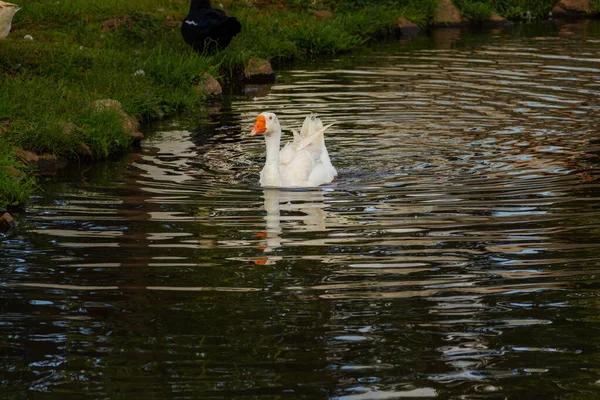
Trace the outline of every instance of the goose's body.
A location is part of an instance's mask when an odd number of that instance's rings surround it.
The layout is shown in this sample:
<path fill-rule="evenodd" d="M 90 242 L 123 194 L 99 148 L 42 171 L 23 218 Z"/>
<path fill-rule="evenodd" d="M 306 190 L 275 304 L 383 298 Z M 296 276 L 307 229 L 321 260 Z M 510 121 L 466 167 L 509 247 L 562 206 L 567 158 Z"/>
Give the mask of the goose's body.
<path fill-rule="evenodd" d="M 0 40 L 4 40 L 8 35 L 11 29 L 12 21 L 15 14 L 20 8 L 15 4 L 0 1 Z"/>
<path fill-rule="evenodd" d="M 313 187 L 332 182 L 337 176 L 337 171 L 332 164 L 325 146 L 324 133 L 330 125 L 324 127 L 320 119 L 314 115 L 310 115 L 305 119 L 300 133 L 294 132 L 294 140 L 286 145 L 283 149 L 280 149 L 281 135 L 281 130 L 279 122 L 275 114 L 271 113 L 262 113 L 257 117 L 255 125 L 251 135 L 263 134 L 266 142 L 266 158 L 265 165 L 260 174 L 260 184 L 264 187 Z"/>
<path fill-rule="evenodd" d="M 183 21 L 181 29 L 181 33 L 185 41 L 197 51 L 201 53 L 210 53 L 224 48 L 229 45 L 233 37 L 241 31 L 241 26 L 237 19 L 233 17 L 229 17 L 221 10 L 211 8 L 210 0 L 192 0 L 189 13 Z"/>

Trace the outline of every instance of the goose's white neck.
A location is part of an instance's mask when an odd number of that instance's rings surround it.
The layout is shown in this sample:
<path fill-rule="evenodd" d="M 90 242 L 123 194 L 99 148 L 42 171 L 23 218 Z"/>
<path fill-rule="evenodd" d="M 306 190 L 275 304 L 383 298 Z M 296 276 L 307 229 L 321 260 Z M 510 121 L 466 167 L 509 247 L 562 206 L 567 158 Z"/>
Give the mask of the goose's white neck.
<path fill-rule="evenodd" d="M 270 186 L 277 187 L 281 186 L 279 166 L 279 157 L 281 133 L 275 133 L 270 135 L 265 135 L 266 149 L 266 159 L 265 164 L 261 173 L 261 177 L 260 182 L 262 186 Z"/>
<path fill-rule="evenodd" d="M 7 30 L 6 35 L 2 39 L 7 36 L 9 31 L 10 31 L 12 19 L 16 12 L 19 11 L 19 8 L 12 6 L 6 6 L 8 7 L 4 7 L 0 8 L 0 29 L 4 30 L 5 29 Z"/>

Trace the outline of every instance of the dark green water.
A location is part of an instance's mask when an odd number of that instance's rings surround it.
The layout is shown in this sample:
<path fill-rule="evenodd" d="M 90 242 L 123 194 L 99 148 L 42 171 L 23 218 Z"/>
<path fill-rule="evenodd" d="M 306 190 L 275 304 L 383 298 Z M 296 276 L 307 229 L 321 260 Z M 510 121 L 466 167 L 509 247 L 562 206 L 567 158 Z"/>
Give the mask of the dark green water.
<path fill-rule="evenodd" d="M 0 397 L 8 399 L 330 399 L 351 400 L 417 398 L 463 399 L 600 398 L 600 50 L 600 23 L 586 22 L 574 25 L 517 26 L 512 32 L 462 32 L 447 30 L 407 43 L 388 43 L 346 56 L 283 69 L 271 91 L 229 96 L 224 105 L 154 126 L 141 151 L 112 164 L 72 169 L 61 177 L 48 178 L 24 215 L 16 234 L 2 239 L 0 250 Z M 264 140 L 247 136 L 257 114 L 266 110 L 277 112 L 287 136 L 313 110 L 327 123 L 337 122 L 327 133 L 328 150 L 341 175 L 333 185 L 311 190 L 263 190 L 256 185 L 264 157 Z"/>

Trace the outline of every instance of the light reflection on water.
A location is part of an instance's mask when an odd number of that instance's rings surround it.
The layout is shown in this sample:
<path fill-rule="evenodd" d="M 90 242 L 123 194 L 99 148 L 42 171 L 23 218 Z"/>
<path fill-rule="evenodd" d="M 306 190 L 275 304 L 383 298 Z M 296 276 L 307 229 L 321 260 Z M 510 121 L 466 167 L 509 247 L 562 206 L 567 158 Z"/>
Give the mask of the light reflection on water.
<path fill-rule="evenodd" d="M 19 233 L 2 241 L 1 384 L 14 399 L 26 391 L 44 397 L 86 393 L 92 397 L 231 398 L 382 399 L 466 396 L 482 398 L 584 395 L 598 390 L 596 277 L 600 269 L 600 215 L 598 181 L 600 145 L 597 124 L 599 112 L 598 23 L 562 26 L 557 33 L 549 25 L 524 34 L 437 32 L 438 42 L 424 38 L 284 70 L 270 92 L 231 98 L 231 105 L 157 125 L 139 154 L 131 154 L 116 165 L 101 165 L 49 180 L 21 223 Z M 262 189 L 256 185 L 264 157 L 264 141 L 248 137 L 254 117 L 263 110 L 276 111 L 288 135 L 310 110 L 318 112 L 325 123 L 337 122 L 327 133 L 328 149 L 341 177 L 329 186 L 308 190 Z"/>

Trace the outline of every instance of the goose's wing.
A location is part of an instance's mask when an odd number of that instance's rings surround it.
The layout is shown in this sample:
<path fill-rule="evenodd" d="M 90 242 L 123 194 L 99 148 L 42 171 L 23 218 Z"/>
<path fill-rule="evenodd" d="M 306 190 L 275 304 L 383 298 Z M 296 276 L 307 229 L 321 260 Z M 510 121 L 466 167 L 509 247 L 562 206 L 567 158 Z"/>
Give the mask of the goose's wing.
<path fill-rule="evenodd" d="M 281 149 L 279 154 L 280 158 L 280 165 L 288 165 L 291 161 L 298 150 L 298 144 L 301 139 L 300 135 L 296 130 L 292 130 L 294 136 L 294 140 L 288 143 Z"/>
<path fill-rule="evenodd" d="M 325 150 L 324 133 L 327 129 L 333 125 L 333 124 L 328 125 L 323 127 L 321 123 L 321 128 L 315 131 L 309 133 L 305 136 L 302 136 L 298 144 L 298 150 L 300 150 L 308 147 L 311 153 L 315 154 L 317 159 L 321 157 L 321 153 Z"/>
<path fill-rule="evenodd" d="M 337 177 L 338 173 L 336 169 L 332 164 L 324 140 L 324 133 L 332 124 L 325 126 L 321 124 L 321 128 L 313 132 L 306 137 L 302 138 L 302 140 L 299 144 L 299 148 L 303 148 L 308 150 L 312 154 L 315 164 L 307 181 L 307 186 L 318 186 L 323 184 L 332 182 Z"/>
<path fill-rule="evenodd" d="M 322 121 L 315 114 L 311 114 L 306 117 L 304 121 L 300 132 L 300 136 L 305 137 L 309 136 L 313 133 L 318 131 L 323 128 Z"/>
<path fill-rule="evenodd" d="M 322 184 L 329 183 L 337 176 L 337 171 L 332 165 L 325 145 L 324 132 L 334 124 L 324 126 L 320 119 L 313 114 L 305 118 L 300 133 L 293 131 L 294 135 L 294 140 L 286 145 L 280 152 L 280 167 L 282 171 L 281 186 L 290 187 L 314 187 Z"/>
<path fill-rule="evenodd" d="M 301 150 L 296 152 L 290 162 L 285 166 L 280 166 L 281 170 L 281 185 L 287 187 L 306 187 L 308 183 L 306 183 L 310 176 L 316 163 L 309 151 L 305 150 Z"/>

